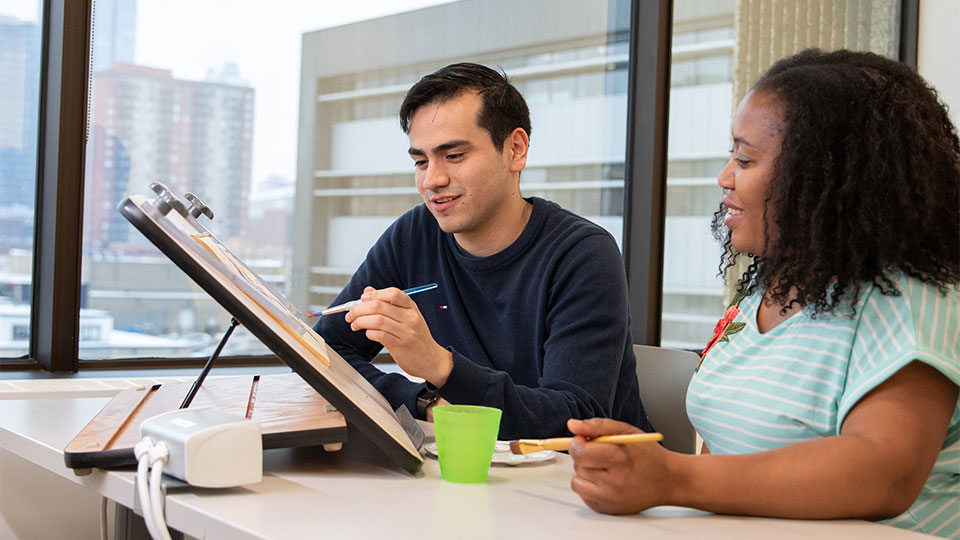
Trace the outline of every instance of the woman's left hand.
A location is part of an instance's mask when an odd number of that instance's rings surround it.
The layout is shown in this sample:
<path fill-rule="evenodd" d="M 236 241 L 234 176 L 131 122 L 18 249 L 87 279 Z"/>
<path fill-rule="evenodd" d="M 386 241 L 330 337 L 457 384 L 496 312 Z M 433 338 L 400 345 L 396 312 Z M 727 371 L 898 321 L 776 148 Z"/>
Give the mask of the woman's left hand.
<path fill-rule="evenodd" d="M 574 461 L 574 474 L 570 486 L 592 510 L 610 514 L 626 514 L 639 512 L 651 507 L 664 504 L 667 499 L 666 491 L 671 484 L 667 464 L 671 453 L 656 443 L 613 444 L 587 441 L 598 436 L 642 432 L 637 428 L 628 424 L 608 419 L 596 418 L 584 421 L 572 419 L 566 425 L 575 436 L 569 447 L 569 453 Z"/>

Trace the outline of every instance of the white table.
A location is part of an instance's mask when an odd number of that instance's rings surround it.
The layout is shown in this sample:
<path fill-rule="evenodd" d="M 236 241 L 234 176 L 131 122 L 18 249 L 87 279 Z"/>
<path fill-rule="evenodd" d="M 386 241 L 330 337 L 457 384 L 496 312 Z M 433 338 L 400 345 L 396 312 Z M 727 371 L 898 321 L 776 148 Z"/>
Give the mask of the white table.
<path fill-rule="evenodd" d="M 256 485 L 227 489 L 186 488 L 168 491 L 165 514 L 168 526 L 192 537 L 210 539 L 389 538 L 522 539 L 595 538 L 655 538 L 820 539 L 868 537 L 872 540 L 924 537 L 894 528 L 856 520 L 834 521 L 805 521 L 721 516 L 679 507 L 659 507 L 634 516 L 607 516 L 590 511 L 569 487 L 573 462 L 562 453 L 554 463 L 522 467 L 493 466 L 486 485 L 452 484 L 441 480 L 437 461 L 428 458 L 421 473 L 413 477 L 397 466 L 354 429 L 342 450 L 331 454 L 317 447 L 265 451 L 263 481 Z M 95 471 L 80 477 L 64 466 L 62 449 L 109 400 L 104 398 L 0 400 L 0 447 L 127 507 L 134 507 L 134 470 Z"/>

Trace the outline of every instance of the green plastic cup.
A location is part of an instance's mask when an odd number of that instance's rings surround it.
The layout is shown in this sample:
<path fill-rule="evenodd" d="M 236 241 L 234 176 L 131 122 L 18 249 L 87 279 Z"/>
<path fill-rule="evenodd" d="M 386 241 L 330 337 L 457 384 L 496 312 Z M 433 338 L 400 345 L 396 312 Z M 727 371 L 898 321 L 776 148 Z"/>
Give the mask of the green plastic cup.
<path fill-rule="evenodd" d="M 434 424 L 438 456 L 442 478 L 447 481 L 461 483 L 482 483 L 486 482 L 496 442 L 501 416 L 501 409 L 482 406 L 458 405 L 446 405 L 433 408 Z"/>

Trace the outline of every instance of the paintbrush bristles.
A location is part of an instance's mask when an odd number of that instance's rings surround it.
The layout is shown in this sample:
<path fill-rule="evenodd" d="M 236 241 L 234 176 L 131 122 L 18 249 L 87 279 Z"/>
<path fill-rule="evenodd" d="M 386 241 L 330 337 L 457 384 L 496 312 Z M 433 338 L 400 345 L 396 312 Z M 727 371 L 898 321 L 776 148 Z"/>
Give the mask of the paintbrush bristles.
<path fill-rule="evenodd" d="M 529 445 L 526 440 L 515 440 L 510 443 L 510 449 L 513 454 L 523 454 L 532 453 L 540 450 L 541 447 L 534 445 Z"/>
<path fill-rule="evenodd" d="M 566 450 L 572 438 L 566 437 L 560 438 L 538 439 L 522 439 L 510 442 L 511 452 L 515 454 L 524 454 L 548 450 Z"/>

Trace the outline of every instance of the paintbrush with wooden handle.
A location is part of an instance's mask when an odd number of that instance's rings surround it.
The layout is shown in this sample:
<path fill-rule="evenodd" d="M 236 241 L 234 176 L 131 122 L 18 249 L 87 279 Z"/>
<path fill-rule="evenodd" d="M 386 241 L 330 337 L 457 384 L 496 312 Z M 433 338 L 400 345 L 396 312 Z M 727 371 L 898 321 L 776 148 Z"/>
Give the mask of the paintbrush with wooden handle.
<path fill-rule="evenodd" d="M 511 452 L 515 454 L 524 454 L 547 450 L 567 450 L 572 439 L 569 437 L 562 437 L 558 438 L 538 439 L 521 439 L 510 442 Z M 603 442 L 615 444 L 629 444 L 643 442 L 657 442 L 663 439 L 662 433 L 633 433 L 631 434 L 605 435 L 590 439 L 589 442 Z"/>

